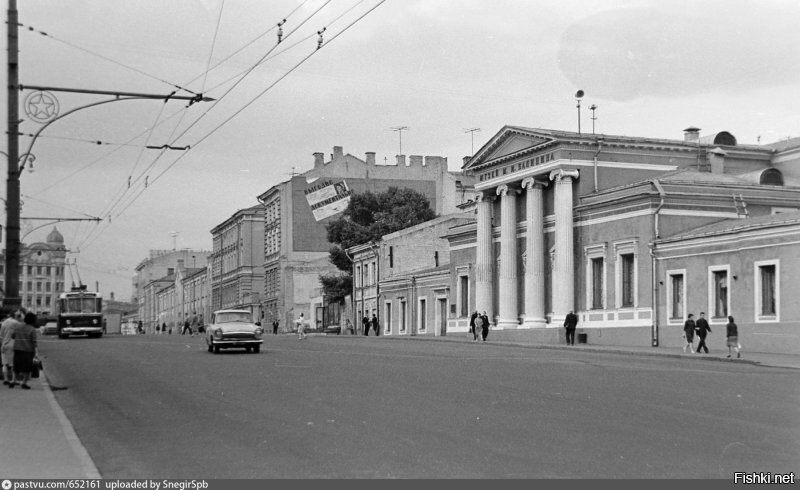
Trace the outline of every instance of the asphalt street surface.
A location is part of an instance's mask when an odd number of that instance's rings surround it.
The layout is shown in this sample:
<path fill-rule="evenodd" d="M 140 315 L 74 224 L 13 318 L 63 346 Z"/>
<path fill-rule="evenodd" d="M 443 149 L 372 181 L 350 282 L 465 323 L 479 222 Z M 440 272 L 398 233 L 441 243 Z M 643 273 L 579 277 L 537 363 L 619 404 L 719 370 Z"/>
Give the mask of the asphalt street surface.
<path fill-rule="evenodd" d="M 267 336 L 260 354 L 236 350 L 209 354 L 201 337 L 143 335 L 61 339 L 48 336 L 39 343 L 54 394 L 104 478 L 694 478 L 732 478 L 737 471 L 784 473 L 800 470 L 800 380 L 796 370 L 731 363 L 481 344 L 320 335 L 300 342 L 294 335 Z"/>

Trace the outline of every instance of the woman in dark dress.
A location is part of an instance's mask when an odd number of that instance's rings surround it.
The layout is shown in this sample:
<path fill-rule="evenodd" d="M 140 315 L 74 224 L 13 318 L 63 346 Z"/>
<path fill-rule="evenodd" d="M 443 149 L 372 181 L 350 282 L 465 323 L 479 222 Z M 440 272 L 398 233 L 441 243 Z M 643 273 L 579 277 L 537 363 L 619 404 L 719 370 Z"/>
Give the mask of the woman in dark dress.
<path fill-rule="evenodd" d="M 732 353 L 732 349 L 736 351 L 737 359 L 741 357 L 740 347 L 738 339 L 738 328 L 734 321 L 734 319 L 732 316 L 728 316 L 729 323 L 726 326 L 726 332 L 727 344 L 729 351 L 728 358 L 730 358 Z"/>
<path fill-rule="evenodd" d="M 22 389 L 31 389 L 28 384 L 33 366 L 34 359 L 37 354 L 37 317 L 34 313 L 30 312 L 24 316 L 24 323 L 19 323 L 15 326 L 12 334 L 14 339 L 14 364 L 15 382 L 9 387 L 13 387 L 16 384 L 20 384 Z"/>

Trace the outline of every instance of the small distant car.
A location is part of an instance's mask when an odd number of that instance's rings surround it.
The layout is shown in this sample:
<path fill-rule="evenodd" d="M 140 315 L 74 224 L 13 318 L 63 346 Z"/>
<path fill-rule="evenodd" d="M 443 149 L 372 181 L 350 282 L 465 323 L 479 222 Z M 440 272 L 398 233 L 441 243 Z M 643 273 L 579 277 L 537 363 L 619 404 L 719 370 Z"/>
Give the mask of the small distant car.
<path fill-rule="evenodd" d="M 250 310 L 219 310 L 212 313 L 210 321 L 205 330 L 205 338 L 209 352 L 218 353 L 221 349 L 234 348 L 243 348 L 250 352 L 258 353 L 263 342 L 262 338 L 264 330 L 253 322 Z"/>
<path fill-rule="evenodd" d="M 325 326 L 322 330 L 323 333 L 330 333 L 341 334 L 341 326 L 337 325 L 327 325 L 329 326 Z"/>
<path fill-rule="evenodd" d="M 51 322 L 47 322 L 42 328 L 42 334 L 47 335 L 54 335 L 58 334 L 58 327 L 57 322 L 53 321 Z"/>

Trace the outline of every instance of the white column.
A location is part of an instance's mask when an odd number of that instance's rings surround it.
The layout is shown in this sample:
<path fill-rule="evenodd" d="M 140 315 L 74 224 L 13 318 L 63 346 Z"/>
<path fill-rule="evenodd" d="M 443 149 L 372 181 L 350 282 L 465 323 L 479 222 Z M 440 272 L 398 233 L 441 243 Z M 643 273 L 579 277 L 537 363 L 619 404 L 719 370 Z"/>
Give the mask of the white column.
<path fill-rule="evenodd" d="M 477 206 L 476 268 L 476 309 L 483 314 L 485 310 L 491 322 L 493 316 L 493 281 L 494 263 L 492 235 L 492 200 L 484 193 L 480 193 L 476 196 Z"/>
<path fill-rule="evenodd" d="M 525 316 L 523 325 L 529 328 L 546 327 L 545 312 L 544 235 L 543 212 L 543 188 L 548 182 L 538 182 L 532 178 L 525 178 L 522 183 L 522 187 L 527 190 L 526 203 L 526 218 L 527 232 L 525 280 Z"/>
<path fill-rule="evenodd" d="M 562 324 L 566 314 L 574 308 L 574 282 L 575 272 L 574 268 L 573 217 L 573 194 L 572 189 L 573 179 L 579 178 L 579 172 L 575 170 L 568 171 L 562 170 L 556 170 L 550 173 L 550 180 L 555 181 L 555 200 L 554 204 L 555 218 L 555 262 L 552 274 L 553 291 L 551 325 L 558 326 Z"/>
<path fill-rule="evenodd" d="M 500 241 L 501 245 L 499 279 L 499 312 L 497 326 L 503 328 L 517 328 L 519 323 L 518 302 L 518 270 L 517 235 L 516 190 L 506 185 L 502 185 L 497 188 L 497 195 L 501 196 L 501 234 Z"/>

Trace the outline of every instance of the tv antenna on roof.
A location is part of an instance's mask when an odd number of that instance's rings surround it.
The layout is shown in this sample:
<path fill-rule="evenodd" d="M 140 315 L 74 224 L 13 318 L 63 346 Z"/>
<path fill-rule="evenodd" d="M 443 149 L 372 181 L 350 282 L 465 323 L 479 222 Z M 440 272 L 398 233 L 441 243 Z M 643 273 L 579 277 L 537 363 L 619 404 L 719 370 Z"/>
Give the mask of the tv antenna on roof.
<path fill-rule="evenodd" d="M 476 132 L 480 132 L 482 128 L 470 128 L 468 129 L 464 129 L 463 132 L 465 133 L 469 132 L 471 135 L 471 156 L 475 155 L 474 154 L 474 133 Z"/>
<path fill-rule="evenodd" d="M 409 129 L 409 127 L 407 126 L 396 126 L 389 129 L 396 132 L 398 132 L 399 136 L 399 155 L 403 155 L 402 150 L 402 132 Z"/>

